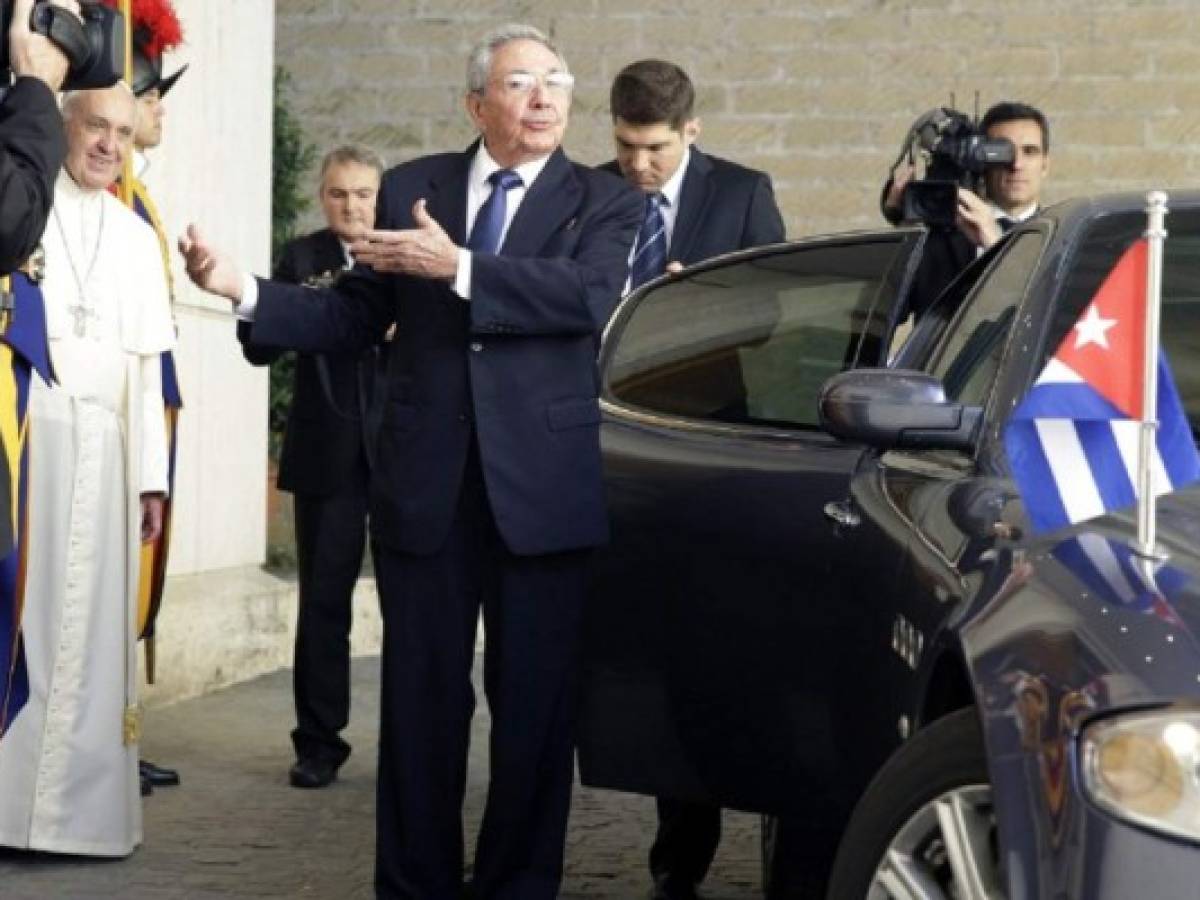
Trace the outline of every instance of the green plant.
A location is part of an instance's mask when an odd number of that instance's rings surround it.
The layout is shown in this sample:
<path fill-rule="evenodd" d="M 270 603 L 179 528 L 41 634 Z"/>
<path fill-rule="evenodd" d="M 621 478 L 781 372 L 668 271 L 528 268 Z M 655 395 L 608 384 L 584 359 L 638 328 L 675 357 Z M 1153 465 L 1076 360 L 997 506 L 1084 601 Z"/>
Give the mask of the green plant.
<path fill-rule="evenodd" d="M 272 182 L 272 265 L 276 262 L 284 244 L 294 236 L 296 222 L 312 203 L 309 193 L 302 188 L 303 177 L 315 160 L 317 149 L 314 144 L 305 140 L 302 127 L 292 109 L 291 100 L 291 76 L 283 67 L 276 67 L 274 84 Z"/>
<path fill-rule="evenodd" d="M 304 176 L 315 160 L 317 150 L 314 144 L 305 140 L 302 127 L 292 109 L 290 88 L 291 76 L 283 67 L 276 67 L 273 94 L 272 214 L 271 252 L 273 268 L 284 245 L 294 236 L 297 220 L 311 203 L 309 193 L 302 188 Z M 291 404 L 294 379 L 294 354 L 285 354 L 270 367 L 269 420 L 269 451 L 271 460 L 278 460 L 289 408 Z"/>
<path fill-rule="evenodd" d="M 271 253 L 273 269 L 284 246 L 294 235 L 297 222 L 311 202 L 308 192 L 303 189 L 304 176 L 314 163 L 316 146 L 305 140 L 303 129 L 291 106 L 290 74 L 281 67 L 276 67 L 273 89 L 273 131 Z M 270 460 L 278 461 L 293 393 L 295 354 L 283 354 L 270 368 L 269 387 L 269 436 L 268 451 Z M 295 571 L 296 552 L 292 527 L 292 506 L 290 496 L 273 491 L 269 494 L 267 532 L 267 567 L 281 571 Z"/>

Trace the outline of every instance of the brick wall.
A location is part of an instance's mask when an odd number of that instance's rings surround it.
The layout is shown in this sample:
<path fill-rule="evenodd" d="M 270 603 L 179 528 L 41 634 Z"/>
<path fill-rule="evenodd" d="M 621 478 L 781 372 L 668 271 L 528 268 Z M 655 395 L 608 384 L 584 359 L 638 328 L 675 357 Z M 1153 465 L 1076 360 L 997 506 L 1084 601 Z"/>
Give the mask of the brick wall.
<path fill-rule="evenodd" d="M 295 102 L 309 137 L 322 148 L 347 140 L 371 143 L 393 163 L 427 152 L 464 146 L 473 137 L 461 104 L 465 56 L 473 40 L 493 25 L 510 20 L 529 22 L 555 35 L 579 80 L 566 150 L 580 161 L 598 163 L 612 155 L 606 95 L 612 76 L 626 63 L 649 55 L 672 59 L 685 67 L 698 85 L 703 148 L 770 172 L 792 236 L 878 224 L 877 191 L 912 118 L 954 96 L 960 109 L 972 110 L 977 91 L 982 109 L 1001 98 L 1030 101 L 1049 114 L 1054 134 L 1048 201 L 1105 190 L 1195 186 L 1200 180 L 1200 17 L 1190 0 L 670 0 L 277 0 L 277 61 L 291 71 L 296 81 Z"/>

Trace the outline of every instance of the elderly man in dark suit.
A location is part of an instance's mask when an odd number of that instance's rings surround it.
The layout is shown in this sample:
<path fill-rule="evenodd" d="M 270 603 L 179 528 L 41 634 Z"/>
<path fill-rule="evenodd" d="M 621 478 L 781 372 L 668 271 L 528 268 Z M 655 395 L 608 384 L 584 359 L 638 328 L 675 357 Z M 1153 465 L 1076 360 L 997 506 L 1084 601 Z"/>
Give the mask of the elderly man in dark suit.
<path fill-rule="evenodd" d="M 192 228 L 181 243 L 190 275 L 202 287 L 235 300 L 255 342 L 317 353 L 367 347 L 395 322 L 371 494 L 371 529 L 384 618 L 382 725 L 377 811 L 376 890 L 380 897 L 459 899 L 464 862 L 461 815 L 473 694 L 469 678 L 480 608 L 486 628 L 484 682 L 492 719 L 489 792 L 474 859 L 473 896 L 479 900 L 550 900 L 557 895 L 572 781 L 579 632 L 590 550 L 608 536 L 600 465 L 597 340 L 621 292 L 641 208 L 638 196 L 619 179 L 570 162 L 560 150 L 574 84 L 564 60 L 545 35 L 527 26 L 504 26 L 487 35 L 470 54 L 465 105 L 482 138 L 465 151 L 420 158 L 389 171 L 381 185 L 376 229 L 350 248 L 359 264 L 331 290 L 311 291 L 248 278 Z"/>
<path fill-rule="evenodd" d="M 339 734 L 349 721 L 351 600 L 365 551 L 369 463 L 368 414 L 378 350 L 373 348 L 344 354 L 299 354 L 295 361 L 292 401 L 279 462 L 278 488 L 293 493 L 299 588 L 293 683 L 296 725 L 291 735 L 297 759 L 289 771 L 289 784 L 299 788 L 321 788 L 331 783 L 352 749 Z M 272 278 L 313 287 L 329 286 L 352 262 L 349 245 L 374 225 L 376 200 L 384 166 L 377 154 L 363 147 L 343 146 L 330 151 L 321 162 L 319 198 L 328 227 L 292 240 L 284 247 Z M 284 351 L 250 343 L 250 323 L 240 322 L 239 333 L 246 359 L 257 366 L 274 362 Z"/>
<path fill-rule="evenodd" d="M 629 288 L 634 288 L 663 272 L 739 249 L 784 241 L 785 230 L 767 174 L 700 152 L 694 143 L 700 132 L 700 121 L 694 112 L 694 88 L 686 72 L 671 62 L 649 59 L 630 64 L 617 74 L 611 89 L 610 103 L 617 158 L 602 168 L 621 174 L 644 194 L 644 218 L 630 260 Z M 720 808 L 660 797 L 657 801 L 660 825 L 649 858 L 655 898 L 693 898 L 710 865 L 720 839 Z M 740 382 L 740 369 L 729 374 Z"/>

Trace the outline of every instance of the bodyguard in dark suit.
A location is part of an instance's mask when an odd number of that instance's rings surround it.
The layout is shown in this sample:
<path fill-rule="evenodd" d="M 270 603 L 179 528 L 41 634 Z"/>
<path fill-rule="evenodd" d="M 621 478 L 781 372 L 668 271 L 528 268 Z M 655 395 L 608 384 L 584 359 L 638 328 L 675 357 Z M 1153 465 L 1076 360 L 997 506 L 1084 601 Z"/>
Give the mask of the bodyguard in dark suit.
<path fill-rule="evenodd" d="M 331 783 L 352 749 L 339 734 L 349 721 L 350 695 L 349 668 L 353 593 L 365 551 L 369 462 L 368 408 L 378 352 L 376 347 L 344 354 L 298 354 L 295 364 L 292 399 L 279 465 L 278 488 L 293 493 L 299 588 L 293 675 L 296 726 L 291 735 L 297 757 L 288 779 L 295 788 L 321 788 Z M 350 264 L 349 243 L 374 226 L 375 207 L 383 166 L 378 156 L 367 149 L 347 145 L 328 152 L 321 164 L 319 197 L 328 227 L 287 243 L 272 275 L 275 280 L 315 287 L 331 285 Z M 274 362 L 284 351 L 249 343 L 250 323 L 238 323 L 246 359 L 257 366 Z"/>
<path fill-rule="evenodd" d="M 627 66 L 615 77 L 610 94 L 617 158 L 600 168 L 620 175 L 644 193 L 645 219 L 631 265 L 631 288 L 669 268 L 687 265 L 738 249 L 784 241 L 784 228 L 768 174 L 701 152 L 694 144 L 701 131 L 700 119 L 694 115 L 694 89 L 688 75 L 675 64 L 659 60 L 643 60 Z M 657 266 L 645 264 L 647 252 L 653 258 L 666 256 Z M 660 230 L 665 251 L 653 246 Z"/>
<path fill-rule="evenodd" d="M 619 296 L 640 214 L 639 198 L 617 178 L 570 162 L 560 150 L 574 84 L 565 63 L 543 34 L 525 26 L 503 26 L 487 36 L 470 55 L 466 108 L 483 139 L 466 151 L 420 158 L 391 170 L 383 179 L 375 231 L 351 247 L 359 265 L 332 290 L 314 292 L 246 278 L 192 230 L 180 246 L 198 285 L 236 300 L 256 343 L 326 352 L 366 347 L 395 322 L 371 495 L 371 530 L 384 619 L 382 722 L 377 809 L 376 889 L 380 897 L 459 899 L 463 869 L 462 804 L 473 696 L 469 678 L 480 609 L 486 630 L 484 682 L 492 719 L 489 792 L 474 859 L 475 899 L 550 900 L 557 895 L 572 781 L 579 633 L 589 551 L 608 536 L 600 467 L 596 341 Z"/>
<path fill-rule="evenodd" d="M 694 143 L 701 129 L 694 111 L 694 90 L 688 75 L 676 64 L 659 60 L 643 60 L 629 65 L 616 76 L 610 94 L 617 159 L 602 168 L 621 174 L 644 194 L 644 217 L 630 262 L 631 289 L 671 268 L 747 247 L 784 241 L 784 227 L 767 174 L 701 153 Z M 720 808 L 660 797 L 657 801 L 660 825 L 649 858 L 655 898 L 693 898 L 710 865 L 720 839 Z M 740 369 L 730 376 L 741 379 Z"/>

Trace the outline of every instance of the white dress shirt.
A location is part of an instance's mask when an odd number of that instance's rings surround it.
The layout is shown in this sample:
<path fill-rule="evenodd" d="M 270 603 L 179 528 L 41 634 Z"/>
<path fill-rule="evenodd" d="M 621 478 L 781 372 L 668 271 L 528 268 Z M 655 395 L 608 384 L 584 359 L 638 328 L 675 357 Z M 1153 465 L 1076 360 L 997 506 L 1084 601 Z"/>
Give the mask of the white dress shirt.
<path fill-rule="evenodd" d="M 465 235 L 470 235 L 480 209 L 495 188 L 487 181 L 491 175 L 502 168 L 491 156 L 482 142 L 471 164 L 468 179 L 466 227 Z M 549 159 L 548 155 L 513 168 L 521 179 L 521 184 L 506 191 L 505 216 L 500 238 L 500 247 L 502 248 L 512 221 L 527 193 L 529 187 L 542 171 Z M 461 246 L 458 251 L 458 264 L 452 289 L 464 300 L 470 300 L 472 252 Z"/>

